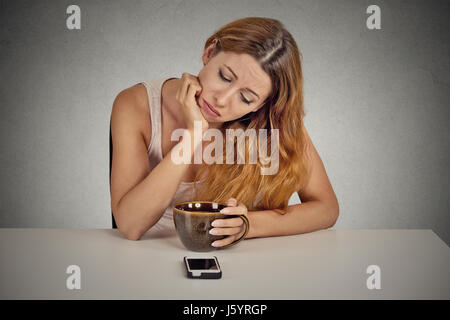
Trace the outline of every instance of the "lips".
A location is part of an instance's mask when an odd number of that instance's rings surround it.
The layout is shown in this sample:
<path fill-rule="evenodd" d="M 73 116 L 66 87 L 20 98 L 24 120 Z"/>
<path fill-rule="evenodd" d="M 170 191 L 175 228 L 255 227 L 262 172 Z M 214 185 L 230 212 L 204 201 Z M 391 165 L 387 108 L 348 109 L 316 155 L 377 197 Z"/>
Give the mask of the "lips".
<path fill-rule="evenodd" d="M 216 114 L 218 115 L 216 116 L 220 116 L 220 114 L 217 110 L 204 100 L 205 103 L 209 109 L 210 109 Z"/>

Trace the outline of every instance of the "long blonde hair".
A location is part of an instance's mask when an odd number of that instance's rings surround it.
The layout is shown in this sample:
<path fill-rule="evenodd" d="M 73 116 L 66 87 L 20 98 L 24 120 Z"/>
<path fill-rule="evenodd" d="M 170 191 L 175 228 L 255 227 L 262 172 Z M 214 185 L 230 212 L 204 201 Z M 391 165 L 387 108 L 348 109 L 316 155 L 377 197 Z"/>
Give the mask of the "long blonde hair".
<path fill-rule="evenodd" d="M 258 210 L 273 209 L 282 214 L 286 212 L 289 200 L 293 193 L 301 190 L 306 184 L 310 175 L 309 162 L 306 155 L 306 139 L 303 126 L 303 118 L 305 114 L 303 102 L 303 80 L 300 53 L 292 36 L 278 20 L 259 17 L 247 17 L 229 23 L 217 30 L 205 43 L 205 48 L 216 42 L 212 57 L 221 52 L 245 53 L 255 58 L 265 72 L 270 76 L 272 84 L 272 92 L 266 100 L 261 108 L 238 119 L 223 123 L 221 131 L 224 138 L 227 129 L 256 129 L 267 129 L 267 141 L 270 147 L 270 129 L 279 129 L 279 169 L 275 175 L 261 175 L 261 168 L 266 167 L 259 161 L 255 164 L 248 164 L 249 144 L 246 143 L 244 164 L 225 164 L 225 145 L 223 151 L 224 159 L 223 164 L 203 164 L 195 177 L 197 182 L 202 176 L 204 183 L 196 186 L 195 199 L 226 203 L 226 200 L 232 197 L 245 204 L 249 210 Z M 234 143 L 234 154 L 237 155 L 237 143 Z"/>

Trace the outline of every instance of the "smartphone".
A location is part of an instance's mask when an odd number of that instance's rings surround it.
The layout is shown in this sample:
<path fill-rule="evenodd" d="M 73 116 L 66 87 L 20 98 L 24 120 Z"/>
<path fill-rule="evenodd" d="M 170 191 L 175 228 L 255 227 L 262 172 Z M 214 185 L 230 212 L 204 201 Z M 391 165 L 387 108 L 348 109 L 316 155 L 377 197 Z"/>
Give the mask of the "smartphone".
<path fill-rule="evenodd" d="M 190 257 L 184 256 L 184 262 L 186 267 L 187 273 L 187 278 L 206 279 L 221 279 L 222 273 L 218 260 L 216 256 L 210 257 L 212 256 L 200 256 Z"/>

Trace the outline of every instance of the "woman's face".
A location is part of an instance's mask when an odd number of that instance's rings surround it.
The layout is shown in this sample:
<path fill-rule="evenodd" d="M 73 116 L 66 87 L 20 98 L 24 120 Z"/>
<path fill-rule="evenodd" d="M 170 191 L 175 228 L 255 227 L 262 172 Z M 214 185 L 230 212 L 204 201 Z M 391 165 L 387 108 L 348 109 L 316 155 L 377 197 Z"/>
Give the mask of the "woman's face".
<path fill-rule="evenodd" d="M 197 76 L 202 87 L 202 91 L 198 99 L 198 103 L 201 107 L 201 111 L 206 120 L 210 123 L 221 123 L 237 119 L 262 107 L 264 101 L 270 95 L 272 86 L 270 77 L 265 72 L 254 58 L 247 54 L 239 54 L 228 52 L 220 52 L 214 58 L 209 58 L 207 47 L 202 59 L 205 65 Z M 204 101 L 211 105 L 220 115 L 216 116 L 212 115 L 204 105 Z"/>

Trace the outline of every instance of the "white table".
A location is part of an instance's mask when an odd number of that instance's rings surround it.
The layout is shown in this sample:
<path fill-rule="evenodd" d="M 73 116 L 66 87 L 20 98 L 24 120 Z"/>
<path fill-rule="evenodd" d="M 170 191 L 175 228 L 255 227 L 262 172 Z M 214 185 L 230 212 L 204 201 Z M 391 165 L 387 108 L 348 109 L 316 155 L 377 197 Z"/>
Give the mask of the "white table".
<path fill-rule="evenodd" d="M 185 255 L 202 255 L 185 249 L 175 233 L 149 232 L 138 241 L 127 240 L 115 229 L 29 229 L 1 228 L 0 233 L 0 299 L 205 299 L 239 299 L 417 299 L 450 299 L 450 249 L 432 230 L 324 230 L 302 235 L 248 239 L 231 248 L 213 251 L 207 254 L 218 256 L 223 272 L 222 279 L 214 280 L 188 279 L 182 260 Z M 81 289 L 67 290 L 66 281 L 70 275 L 66 273 L 68 265 L 78 265 L 81 271 Z M 379 265 L 381 289 L 368 289 L 366 282 L 371 275 L 366 272 L 369 265 Z"/>

